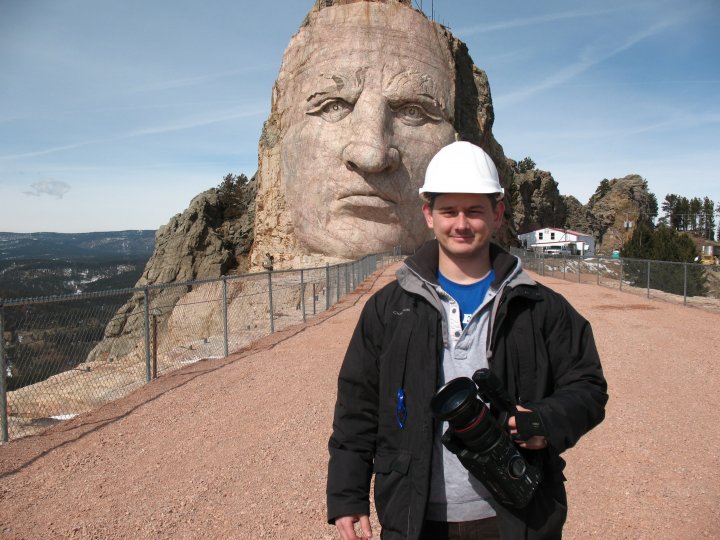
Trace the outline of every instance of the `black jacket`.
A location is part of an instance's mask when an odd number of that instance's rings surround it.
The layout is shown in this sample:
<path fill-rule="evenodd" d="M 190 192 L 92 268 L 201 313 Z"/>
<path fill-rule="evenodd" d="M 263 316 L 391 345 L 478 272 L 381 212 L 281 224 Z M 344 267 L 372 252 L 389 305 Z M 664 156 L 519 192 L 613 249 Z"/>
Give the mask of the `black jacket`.
<path fill-rule="evenodd" d="M 369 513 L 370 478 L 375 474 L 375 501 L 384 539 L 417 539 L 423 523 L 430 482 L 430 470 L 435 424 L 428 405 L 438 386 L 444 338 L 442 315 L 432 300 L 437 279 L 438 245 L 434 240 L 424 245 L 398 273 L 398 279 L 373 295 L 366 304 L 353 335 L 339 375 L 333 432 L 329 442 L 330 455 L 327 490 L 329 523 L 342 516 Z M 559 538 L 566 515 L 563 462 L 559 455 L 603 419 L 607 388 L 589 323 L 578 314 L 563 297 L 517 271 L 518 259 L 492 244 L 491 259 L 496 275 L 495 288 L 506 282 L 501 294 L 496 297 L 488 354 L 489 365 L 518 403 L 539 413 L 547 434 L 548 448 L 540 451 L 523 451 L 526 458 L 543 469 L 543 480 L 529 507 L 512 511 L 496 505 L 502 538 Z M 404 388 L 408 418 L 401 430 L 396 417 L 398 388 Z M 517 277 L 507 280 L 514 270 Z"/>

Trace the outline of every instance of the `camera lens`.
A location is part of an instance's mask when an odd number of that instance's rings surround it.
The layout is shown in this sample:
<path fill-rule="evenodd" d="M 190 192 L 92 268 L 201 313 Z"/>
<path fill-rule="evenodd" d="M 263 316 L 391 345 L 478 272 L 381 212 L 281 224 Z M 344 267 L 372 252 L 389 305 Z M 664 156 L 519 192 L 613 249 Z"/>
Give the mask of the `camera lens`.
<path fill-rule="evenodd" d="M 452 380 L 441 388 L 431 400 L 431 409 L 433 413 L 438 419 L 447 421 L 456 429 L 462 429 L 471 423 L 479 411 L 482 404 L 477 397 L 477 388 L 474 382 L 469 378 L 461 377 Z"/>
<path fill-rule="evenodd" d="M 467 448 L 477 452 L 486 452 L 496 444 L 501 435 L 500 429 L 494 419 L 490 419 L 487 408 L 477 394 L 478 387 L 470 378 L 460 377 L 452 380 L 439 389 L 431 401 L 431 409 L 434 416 L 441 420 L 447 421 L 453 429 L 456 436 L 465 444 Z"/>

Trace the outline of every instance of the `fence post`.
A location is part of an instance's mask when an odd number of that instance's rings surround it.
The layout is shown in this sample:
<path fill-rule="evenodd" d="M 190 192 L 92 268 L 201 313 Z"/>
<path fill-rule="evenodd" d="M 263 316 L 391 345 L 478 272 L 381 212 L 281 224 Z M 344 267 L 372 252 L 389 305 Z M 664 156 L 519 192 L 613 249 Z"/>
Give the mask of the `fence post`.
<path fill-rule="evenodd" d="M 647 263 L 647 297 L 650 298 L 650 260 L 648 260 Z"/>
<path fill-rule="evenodd" d="M 268 297 L 269 305 L 270 327 L 270 333 L 273 334 L 274 332 L 274 314 L 272 290 L 272 276 L 271 278 L 272 273 L 269 271 L 267 272 L 268 280 Z"/>
<path fill-rule="evenodd" d="M 602 259 L 599 255 L 597 258 L 597 266 L 596 264 L 597 272 L 597 284 L 599 287 L 600 283 L 600 271 L 601 273 L 600 267 L 602 263 Z"/>
<path fill-rule="evenodd" d="M 304 272 L 302 268 L 300 271 L 300 286 L 301 300 L 302 312 L 303 322 L 306 322 L 305 296 L 305 294 Z"/>
<path fill-rule="evenodd" d="M 684 272 L 684 292 L 683 294 L 684 298 L 683 302 L 686 306 L 687 302 L 687 262 L 685 262 L 684 264 L 683 262 Z"/>
<path fill-rule="evenodd" d="M 143 288 L 144 302 L 144 331 L 146 366 L 146 382 L 150 382 L 151 378 L 151 361 L 150 338 L 150 327 L 149 304 L 149 290 L 147 286 Z"/>
<path fill-rule="evenodd" d="M 620 277 L 619 290 L 622 290 L 622 286 L 624 278 L 624 260 L 622 259 L 620 259 Z"/>
<path fill-rule="evenodd" d="M 565 255 L 563 252 L 563 280 L 566 280 L 567 260 Z"/>
<path fill-rule="evenodd" d="M 153 310 L 152 317 L 152 324 L 153 328 L 152 335 L 153 333 L 152 362 L 152 379 L 157 379 L 157 354 L 158 346 L 157 323 L 157 314 L 154 312 L 157 310 Z"/>
<path fill-rule="evenodd" d="M 325 291 L 326 301 L 326 310 L 328 310 L 330 306 L 330 276 L 329 263 L 326 263 L 326 287 Z"/>
<path fill-rule="evenodd" d="M 578 283 L 581 283 L 581 276 L 582 266 L 584 261 L 582 257 L 581 256 L 577 258 L 578 266 Z"/>
<path fill-rule="evenodd" d="M 227 276 L 223 276 L 223 346 L 224 358 L 228 357 L 229 353 L 228 320 L 228 291 Z"/>
<path fill-rule="evenodd" d="M 8 418 L 7 395 L 7 363 L 5 353 L 4 326 L 4 307 L 0 302 L 0 430 L 1 428 L 0 442 L 7 443 L 9 439 Z"/>
<path fill-rule="evenodd" d="M 339 302 L 341 297 L 340 288 L 340 264 L 336 265 L 336 277 L 337 281 L 336 294 L 336 302 Z"/>

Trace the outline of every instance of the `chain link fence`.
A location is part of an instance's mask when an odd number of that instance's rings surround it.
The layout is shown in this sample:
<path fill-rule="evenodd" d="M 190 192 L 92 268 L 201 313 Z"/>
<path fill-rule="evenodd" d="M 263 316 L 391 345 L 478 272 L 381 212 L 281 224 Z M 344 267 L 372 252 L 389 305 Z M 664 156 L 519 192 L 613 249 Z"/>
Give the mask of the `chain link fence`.
<path fill-rule="evenodd" d="M 121 397 L 161 375 L 203 359 L 224 358 L 268 334 L 296 325 L 331 307 L 373 272 L 400 259 L 399 249 L 389 253 L 368 256 L 356 262 L 323 267 L 228 276 L 223 278 L 46 298 L 0 299 L 0 438 L 2 442 L 40 432 L 47 427 Z M 619 289 L 630 293 L 720 312 L 720 266 L 604 257 L 549 257 L 522 250 L 511 250 L 522 259 L 524 267 L 541 275 Z"/>
<path fill-rule="evenodd" d="M 543 276 L 548 276 L 576 282 L 603 286 L 650 298 L 697 307 L 720 313 L 720 266 L 695 263 L 604 257 L 588 257 L 548 256 L 530 251 L 513 249 L 511 251 L 522 259 L 523 267 Z"/>
<path fill-rule="evenodd" d="M 400 250 L 367 256 L 355 262 L 324 267 L 245 274 L 213 279 L 58 297 L 0 300 L 0 417 L 2 442 L 36 433 L 60 421 L 74 417 L 127 394 L 157 377 L 183 366 L 203 359 L 222 358 L 247 346 L 259 338 L 303 322 L 332 306 L 378 269 L 399 260 Z"/>

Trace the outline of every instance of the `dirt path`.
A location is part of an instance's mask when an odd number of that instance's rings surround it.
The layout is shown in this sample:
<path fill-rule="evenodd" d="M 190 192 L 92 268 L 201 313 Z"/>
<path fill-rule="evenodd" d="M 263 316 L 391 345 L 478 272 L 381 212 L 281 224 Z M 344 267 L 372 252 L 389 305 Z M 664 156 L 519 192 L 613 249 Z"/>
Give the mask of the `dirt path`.
<path fill-rule="evenodd" d="M 336 538 L 325 522 L 325 467 L 337 373 L 349 337 L 368 293 L 392 279 L 391 267 L 309 323 L 260 340 L 251 348 L 224 360 L 206 360 L 165 376 L 113 404 L 54 427 L 42 435 L 25 438 L 0 447 L 0 538 L 244 538 Z M 713 406 L 719 383 L 720 315 L 642 298 L 603 288 L 542 277 L 543 281 L 566 296 L 592 322 L 611 390 L 607 420 L 566 455 L 570 511 L 565 538 L 687 539 L 720 537 L 720 452 L 720 435 Z"/>

